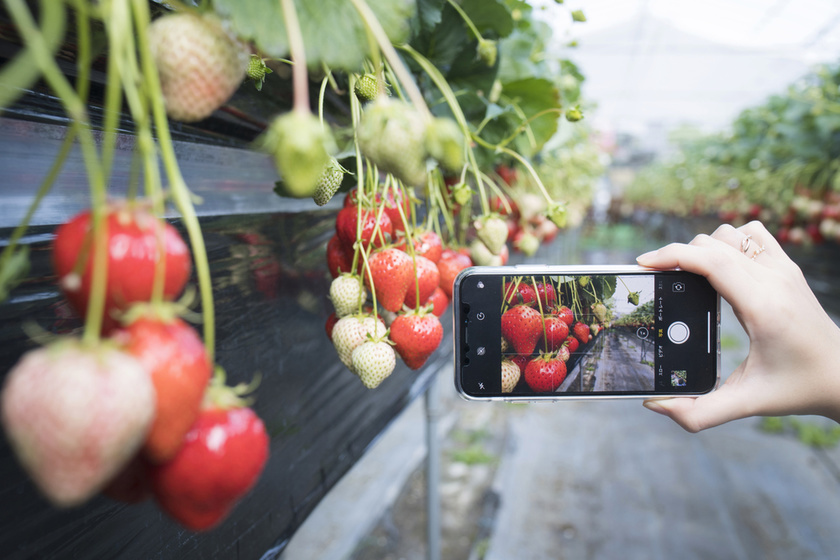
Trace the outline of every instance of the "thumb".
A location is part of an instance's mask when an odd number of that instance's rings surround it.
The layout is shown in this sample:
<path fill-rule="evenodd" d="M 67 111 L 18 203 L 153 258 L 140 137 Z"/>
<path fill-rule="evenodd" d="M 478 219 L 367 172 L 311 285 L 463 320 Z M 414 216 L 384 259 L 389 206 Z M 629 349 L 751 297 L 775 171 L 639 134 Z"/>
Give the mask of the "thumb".
<path fill-rule="evenodd" d="M 650 410 L 669 417 L 686 430 L 693 433 L 737 419 L 743 418 L 750 415 L 742 398 L 738 397 L 737 392 L 724 385 L 714 392 L 694 398 L 683 398 L 649 399 L 644 401 L 643 405 Z"/>

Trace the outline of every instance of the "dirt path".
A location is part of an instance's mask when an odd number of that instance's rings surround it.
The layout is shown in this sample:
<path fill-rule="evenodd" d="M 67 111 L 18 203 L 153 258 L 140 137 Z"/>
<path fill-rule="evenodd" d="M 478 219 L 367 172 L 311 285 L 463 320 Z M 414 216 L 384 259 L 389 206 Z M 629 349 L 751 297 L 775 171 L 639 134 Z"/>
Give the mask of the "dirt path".
<path fill-rule="evenodd" d="M 604 334 L 604 342 L 602 351 L 596 362 L 595 377 L 595 391 L 638 391 L 643 390 L 650 391 L 654 389 L 653 355 L 649 350 L 646 354 L 642 351 L 642 341 L 635 337 L 628 336 L 625 332 L 609 329 Z M 649 364 L 642 361 L 646 355 Z"/>

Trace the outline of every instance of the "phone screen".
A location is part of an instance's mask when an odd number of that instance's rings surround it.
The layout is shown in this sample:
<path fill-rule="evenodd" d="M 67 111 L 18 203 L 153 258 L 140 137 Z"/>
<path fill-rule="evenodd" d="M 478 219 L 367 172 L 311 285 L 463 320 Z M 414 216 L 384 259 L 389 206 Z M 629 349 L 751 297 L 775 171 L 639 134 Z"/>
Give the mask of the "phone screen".
<path fill-rule="evenodd" d="M 545 395 L 550 396 L 614 396 L 680 394 L 700 394 L 713 389 L 717 381 L 719 297 L 704 277 L 679 271 L 578 274 L 514 274 L 510 268 L 507 274 L 477 272 L 464 276 L 457 290 L 458 350 L 459 384 L 463 393 L 476 397 Z"/>

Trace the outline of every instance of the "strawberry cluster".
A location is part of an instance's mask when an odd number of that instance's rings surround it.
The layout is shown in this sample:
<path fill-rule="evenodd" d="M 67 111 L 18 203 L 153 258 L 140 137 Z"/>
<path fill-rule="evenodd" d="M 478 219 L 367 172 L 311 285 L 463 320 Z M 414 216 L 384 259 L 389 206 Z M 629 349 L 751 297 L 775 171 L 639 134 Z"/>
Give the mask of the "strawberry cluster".
<path fill-rule="evenodd" d="M 191 530 L 203 530 L 216 526 L 255 483 L 267 458 L 268 438 L 262 422 L 213 371 L 213 362 L 196 330 L 179 317 L 173 300 L 182 292 L 191 274 L 191 252 L 175 228 L 151 214 L 142 203 L 110 204 L 103 222 L 107 278 L 104 297 L 103 332 L 108 338 L 93 343 L 65 337 L 24 355 L 7 377 L 2 392 L 2 425 L 18 458 L 42 493 L 59 508 L 80 505 L 99 492 L 125 502 L 136 502 L 153 496 L 163 510 Z M 83 317 L 89 312 L 97 242 L 92 233 L 91 212 L 83 212 L 58 228 L 53 245 L 53 262 L 59 284 L 69 304 Z"/>
<path fill-rule="evenodd" d="M 719 211 L 718 215 L 720 219 L 728 223 L 739 224 L 754 220 L 760 220 L 773 232 L 780 243 L 790 243 L 796 245 L 810 245 L 828 242 L 840 243 L 840 194 L 831 191 L 820 196 L 802 190 L 795 195 L 786 206 L 771 206 L 757 203 L 738 205 Z"/>
<path fill-rule="evenodd" d="M 534 255 L 541 245 L 551 243 L 557 236 L 560 230 L 564 217 L 552 215 L 543 197 L 530 192 L 522 191 L 519 185 L 519 174 L 517 168 L 506 165 L 498 165 L 495 170 L 502 183 L 508 187 L 506 194 L 494 196 L 490 200 L 490 209 L 499 215 L 507 230 L 507 238 L 511 241 L 513 249 L 528 256 Z"/>
<path fill-rule="evenodd" d="M 336 219 L 336 231 L 328 243 L 326 255 L 328 268 L 333 278 L 329 296 L 336 311 L 327 319 L 326 330 L 343 364 L 360 378 L 365 387 L 375 388 L 395 370 L 398 355 L 411 370 L 420 369 L 442 341 L 443 329 L 439 319 L 448 306 L 455 277 L 461 270 L 474 264 L 466 252 L 443 248 L 441 237 L 433 230 L 411 227 L 409 218 L 412 214 L 412 203 L 404 188 L 394 188 L 372 197 L 361 195 L 357 189 L 349 192 Z"/>
<path fill-rule="evenodd" d="M 502 344 L 502 392 L 511 393 L 522 381 L 530 390 L 536 392 L 552 392 L 558 389 L 567 375 L 567 363 L 572 356 L 593 340 L 604 326 L 595 318 L 591 326 L 584 322 L 584 314 L 580 311 L 577 317 L 571 308 L 560 303 L 559 291 L 552 280 L 529 277 L 514 277 L 505 282 L 503 288 L 503 311 L 501 319 Z"/>

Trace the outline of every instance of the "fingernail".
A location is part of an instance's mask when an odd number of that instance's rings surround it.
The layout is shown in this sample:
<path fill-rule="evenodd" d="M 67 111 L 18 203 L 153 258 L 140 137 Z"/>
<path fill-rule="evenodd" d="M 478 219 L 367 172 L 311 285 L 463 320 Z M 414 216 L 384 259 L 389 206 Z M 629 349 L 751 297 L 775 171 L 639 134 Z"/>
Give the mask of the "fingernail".
<path fill-rule="evenodd" d="M 643 254 L 637 257 L 636 260 L 641 263 L 642 261 L 649 260 L 653 259 L 658 252 L 658 250 L 653 250 L 655 251 L 650 251 Z"/>
<path fill-rule="evenodd" d="M 647 400 L 643 402 L 643 406 L 648 409 L 659 414 L 666 415 L 667 413 L 666 408 L 656 401 L 652 400 Z"/>

